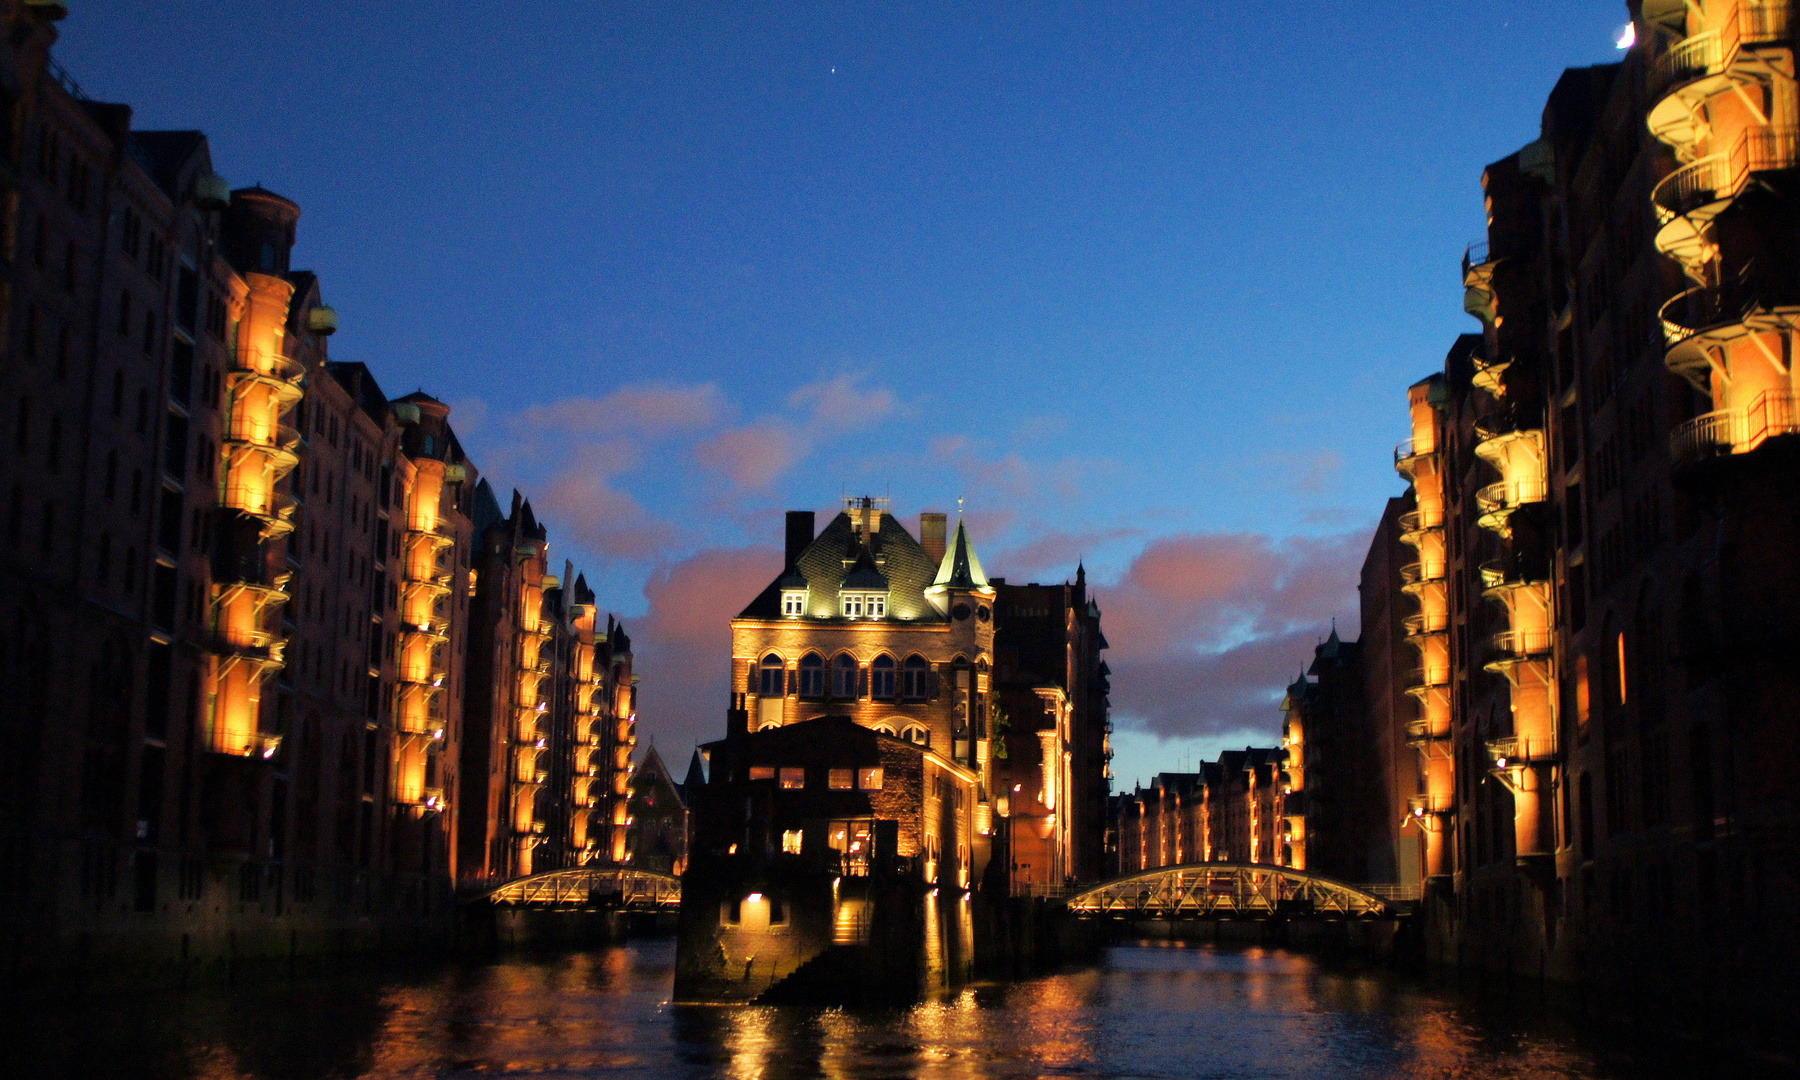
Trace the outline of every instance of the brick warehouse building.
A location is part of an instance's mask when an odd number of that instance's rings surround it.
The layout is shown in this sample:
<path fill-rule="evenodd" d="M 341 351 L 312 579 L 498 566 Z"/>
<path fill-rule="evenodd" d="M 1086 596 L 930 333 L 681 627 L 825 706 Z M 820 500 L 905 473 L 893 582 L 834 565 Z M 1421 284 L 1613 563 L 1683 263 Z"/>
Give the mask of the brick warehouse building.
<path fill-rule="evenodd" d="M 1778 905 L 1795 888 L 1795 758 L 1800 739 L 1800 432 L 1793 359 L 1800 336 L 1800 262 L 1796 262 L 1800 158 L 1792 3 L 1760 0 L 1646 0 L 1631 5 L 1637 37 L 1622 63 L 1565 71 L 1545 104 L 1541 137 L 1483 172 L 1488 235 L 1464 257 L 1465 308 L 1482 329 L 1455 342 L 1442 367 L 1408 390 L 1411 437 L 1394 454 L 1410 488 L 1404 506 L 1390 506 L 1363 573 L 1364 651 L 1366 715 L 1346 721 L 1385 748 L 1401 730 L 1416 750 L 1418 779 L 1396 850 L 1416 845 L 1432 955 L 1444 963 L 1575 982 L 1636 1002 L 1644 996 L 1752 1023 L 1794 1015 L 1800 939 Z M 1395 707 L 1395 660 L 1372 664 L 1399 629 L 1416 664 L 1399 679 L 1412 699 Z M 1388 533 L 1405 545 L 1397 569 Z"/>
<path fill-rule="evenodd" d="M 7 964 L 67 968 L 70 960 L 175 964 L 404 943 L 442 926 L 456 869 L 466 672 L 485 658 L 469 654 L 476 473 L 448 424 L 448 408 L 423 393 L 390 401 L 364 365 L 331 361 L 327 341 L 337 324 L 314 276 L 290 266 L 300 207 L 261 187 L 232 191 L 214 171 L 202 133 L 132 131 L 128 107 L 89 101 L 51 62 L 56 6 L 3 3 L 9 46 L 0 51 L 5 170 L 0 440 L 0 746 L 0 953 Z M 597 786 L 611 788 L 623 758 L 606 745 Z M 565 802 L 581 795 L 571 774 Z"/>

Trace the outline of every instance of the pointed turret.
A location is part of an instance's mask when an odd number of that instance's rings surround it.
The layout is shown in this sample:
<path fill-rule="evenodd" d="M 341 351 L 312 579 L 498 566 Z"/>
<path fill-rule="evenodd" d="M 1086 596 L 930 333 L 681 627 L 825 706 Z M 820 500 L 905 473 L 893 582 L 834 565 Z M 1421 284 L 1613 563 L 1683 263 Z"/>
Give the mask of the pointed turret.
<path fill-rule="evenodd" d="M 991 587 L 973 545 L 969 540 L 964 522 L 959 519 L 955 535 L 946 552 L 933 585 L 957 589 L 985 589 Z"/>

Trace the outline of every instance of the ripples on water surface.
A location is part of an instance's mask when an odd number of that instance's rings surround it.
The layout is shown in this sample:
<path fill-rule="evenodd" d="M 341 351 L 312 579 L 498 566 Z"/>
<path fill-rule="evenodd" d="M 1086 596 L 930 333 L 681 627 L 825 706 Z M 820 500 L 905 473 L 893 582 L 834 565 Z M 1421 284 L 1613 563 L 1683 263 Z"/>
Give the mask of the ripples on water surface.
<path fill-rule="evenodd" d="M 239 1078 L 412 1077 L 1022 1077 L 1049 1076 L 1273 1078 L 1511 1078 L 1615 1076 L 1573 1043 L 1522 1020 L 1474 1021 L 1472 1009 L 1385 975 L 1346 975 L 1285 951 L 1166 947 L 1114 947 L 1097 966 L 1011 984 L 980 986 L 911 1010 L 857 1013 L 790 1007 L 719 1009 L 668 1006 L 674 945 L 652 940 L 588 953 L 508 960 L 391 977 L 347 976 L 273 983 L 248 989 L 162 994 L 143 1002 L 109 1001 L 83 1010 L 12 1014 L 5 1057 L 23 1050 L 23 1077 Z"/>

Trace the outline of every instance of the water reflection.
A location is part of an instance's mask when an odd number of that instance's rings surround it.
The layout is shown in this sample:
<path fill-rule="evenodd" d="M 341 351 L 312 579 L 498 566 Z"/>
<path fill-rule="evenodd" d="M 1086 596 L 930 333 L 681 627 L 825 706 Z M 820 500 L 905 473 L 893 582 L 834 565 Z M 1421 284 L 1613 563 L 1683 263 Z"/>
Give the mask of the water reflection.
<path fill-rule="evenodd" d="M 247 989 L 192 992 L 58 1009 L 41 1007 L 8 1013 L 0 1029 L 20 1077 L 119 1076 L 197 1080 L 455 1077 L 492 1075 L 783 1078 L 1100 1076 L 1501 1078 L 1610 1076 L 1574 1041 L 1515 1018 L 1481 1023 L 1469 1007 L 1387 976 L 1334 973 L 1301 956 L 1274 950 L 1152 946 L 1113 949 L 1094 967 L 1018 983 L 979 986 L 912 1009 L 853 1012 L 792 1007 L 698 1008 L 669 1006 L 674 947 L 668 942 L 644 942 L 600 951 L 406 973 L 291 980 Z"/>

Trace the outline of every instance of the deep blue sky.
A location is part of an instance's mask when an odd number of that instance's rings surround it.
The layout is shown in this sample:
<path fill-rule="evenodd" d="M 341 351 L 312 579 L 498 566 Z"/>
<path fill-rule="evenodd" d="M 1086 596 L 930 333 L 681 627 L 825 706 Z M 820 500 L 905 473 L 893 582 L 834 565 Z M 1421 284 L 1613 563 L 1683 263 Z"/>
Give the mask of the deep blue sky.
<path fill-rule="evenodd" d="M 1401 490 L 1388 451 L 1405 433 L 1404 393 L 1473 322 L 1461 313 L 1457 258 L 1482 232 L 1480 168 L 1535 138 L 1543 100 L 1563 67 L 1613 62 L 1623 0 L 1453 0 L 1370 8 L 1313 2 L 692 4 L 676 2 L 503 4 L 80 0 L 57 51 L 92 97 L 132 103 L 138 127 L 206 129 L 218 170 L 240 186 L 260 181 L 304 206 L 296 263 L 316 270 L 342 321 L 333 356 L 368 361 L 392 397 L 421 386 L 457 406 L 452 420 L 497 486 L 522 488 L 551 527 L 553 552 L 574 559 L 636 633 L 643 671 L 642 721 L 671 759 L 723 729 L 725 621 L 777 571 L 781 509 L 832 506 L 842 491 L 891 493 L 902 516 L 966 504 L 990 573 L 1059 580 L 1085 555 L 1113 646 L 1122 784 L 1279 729 L 1273 702 L 1333 616 L 1355 632 L 1355 571 L 1384 498 Z"/>

